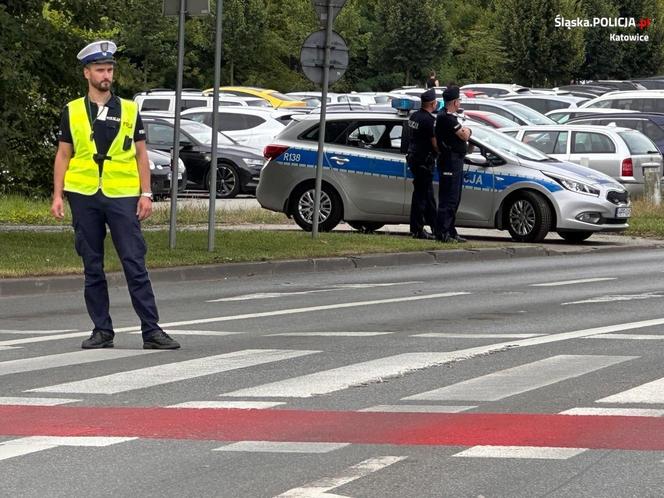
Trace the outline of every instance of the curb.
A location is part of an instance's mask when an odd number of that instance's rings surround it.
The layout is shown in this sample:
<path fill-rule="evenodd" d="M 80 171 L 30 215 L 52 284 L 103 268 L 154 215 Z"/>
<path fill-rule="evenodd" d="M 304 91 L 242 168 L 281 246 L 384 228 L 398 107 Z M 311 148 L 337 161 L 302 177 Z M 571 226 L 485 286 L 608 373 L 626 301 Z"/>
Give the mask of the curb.
<path fill-rule="evenodd" d="M 372 254 L 355 256 L 294 260 L 284 260 L 260 262 L 232 263 L 155 269 L 150 271 L 151 281 L 155 283 L 165 283 L 208 280 L 219 280 L 266 275 L 336 271 L 382 267 L 429 264 L 446 264 L 462 262 L 474 262 L 529 257 L 556 256 L 595 253 L 616 252 L 633 250 L 633 247 L 623 246 L 593 247 L 586 250 L 556 250 L 538 246 L 516 246 L 518 247 L 484 248 Z M 71 275 L 65 276 L 0 279 L 0 297 L 12 297 L 69 292 L 81 292 L 84 286 L 83 275 Z M 108 287 L 121 287 L 126 285 L 124 275 L 120 272 L 107 273 Z"/>

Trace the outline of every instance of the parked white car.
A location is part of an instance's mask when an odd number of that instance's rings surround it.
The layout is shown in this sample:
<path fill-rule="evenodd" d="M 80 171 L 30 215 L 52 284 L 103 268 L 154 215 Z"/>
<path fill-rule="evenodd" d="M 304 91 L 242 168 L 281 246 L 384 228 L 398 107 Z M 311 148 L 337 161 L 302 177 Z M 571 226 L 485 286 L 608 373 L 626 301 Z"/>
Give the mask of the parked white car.
<path fill-rule="evenodd" d="M 612 177 L 619 182 L 633 195 L 637 196 L 643 194 L 643 167 L 657 167 L 661 178 L 663 159 L 655 144 L 647 137 L 637 130 L 612 126 L 572 125 L 523 126 L 517 129 L 501 128 L 500 131 L 539 150 L 549 156 L 563 161 L 567 161 L 591 168 Z"/>
<path fill-rule="evenodd" d="M 580 108 L 587 109 L 603 108 L 622 109 L 645 112 L 664 112 L 664 90 L 643 90 L 639 91 L 622 91 L 610 92 L 596 98 L 581 105 Z"/>
<path fill-rule="evenodd" d="M 220 107 L 218 109 L 218 130 L 236 141 L 240 144 L 262 150 L 267 145 L 272 142 L 274 137 L 284 129 L 285 125 L 280 119 L 284 114 L 274 110 L 250 107 Z M 182 112 L 182 117 L 212 126 L 212 107 L 200 108 L 200 107 L 186 110 Z"/>

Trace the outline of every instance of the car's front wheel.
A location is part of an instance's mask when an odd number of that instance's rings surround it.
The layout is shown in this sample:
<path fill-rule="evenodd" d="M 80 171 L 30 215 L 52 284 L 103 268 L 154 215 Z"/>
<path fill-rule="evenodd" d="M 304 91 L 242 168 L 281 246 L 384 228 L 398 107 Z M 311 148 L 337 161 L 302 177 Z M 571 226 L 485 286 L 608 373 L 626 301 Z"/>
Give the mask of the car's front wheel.
<path fill-rule="evenodd" d="M 588 239 L 594 233 L 591 231 L 558 231 L 557 234 L 567 242 L 572 243 L 580 243 Z"/>
<path fill-rule="evenodd" d="M 313 185 L 302 185 L 296 188 L 291 196 L 291 212 L 296 223 L 305 231 L 312 231 L 312 228 L 315 204 L 314 199 L 315 191 Z M 318 229 L 323 232 L 330 231 L 338 224 L 341 219 L 343 210 L 341 200 L 336 191 L 331 187 L 327 185 L 323 185 L 321 191 L 319 214 L 319 222 Z"/>
<path fill-rule="evenodd" d="M 359 221 L 347 221 L 348 225 L 362 233 L 371 233 L 383 227 L 384 223 L 375 222 Z"/>
<path fill-rule="evenodd" d="M 236 168 L 233 165 L 225 163 L 220 163 L 217 168 L 216 187 L 216 194 L 218 198 L 232 198 L 237 196 L 240 192 L 240 178 Z M 206 176 L 206 186 L 210 187 L 210 172 Z"/>
<path fill-rule="evenodd" d="M 508 230 L 513 239 L 519 242 L 538 242 L 542 241 L 550 230 L 553 219 L 551 209 L 545 199 L 539 194 L 532 192 L 522 192 L 509 200 L 506 208 L 507 224 Z"/>

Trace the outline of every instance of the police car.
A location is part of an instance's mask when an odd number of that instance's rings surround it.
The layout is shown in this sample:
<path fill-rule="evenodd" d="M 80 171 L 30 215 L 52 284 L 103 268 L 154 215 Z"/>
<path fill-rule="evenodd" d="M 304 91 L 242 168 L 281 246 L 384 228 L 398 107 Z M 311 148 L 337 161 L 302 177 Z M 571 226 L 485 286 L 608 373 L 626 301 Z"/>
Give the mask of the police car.
<path fill-rule="evenodd" d="M 507 229 L 514 240 L 524 242 L 539 242 L 552 230 L 569 242 L 581 242 L 596 232 L 626 230 L 631 212 L 629 193 L 611 177 L 590 169 L 554 159 L 529 146 L 482 125 L 470 125 L 473 133 L 470 143 L 473 150 L 466 156 L 463 194 L 457 217 L 457 226 Z M 412 178 L 401 149 L 401 133 L 409 111 L 414 107 L 410 99 L 394 99 L 394 112 L 351 112 L 329 114 L 326 122 L 324 163 L 319 230 L 328 232 L 343 220 L 361 231 L 375 230 L 386 224 L 409 223 Z M 319 122 L 317 115 L 297 116 L 264 151 L 267 161 L 262 170 L 257 191 L 257 200 L 265 208 L 292 216 L 301 228 L 311 231 L 314 207 L 314 188 Z"/>

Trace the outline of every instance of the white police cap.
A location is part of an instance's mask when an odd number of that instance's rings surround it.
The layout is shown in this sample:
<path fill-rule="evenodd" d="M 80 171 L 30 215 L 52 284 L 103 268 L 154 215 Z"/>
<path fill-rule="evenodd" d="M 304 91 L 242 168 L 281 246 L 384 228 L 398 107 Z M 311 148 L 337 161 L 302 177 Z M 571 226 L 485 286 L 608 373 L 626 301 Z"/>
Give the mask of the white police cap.
<path fill-rule="evenodd" d="M 117 49 L 116 43 L 106 40 L 101 40 L 90 43 L 86 46 L 78 53 L 77 58 L 85 65 L 92 63 L 115 63 L 113 56 Z"/>

